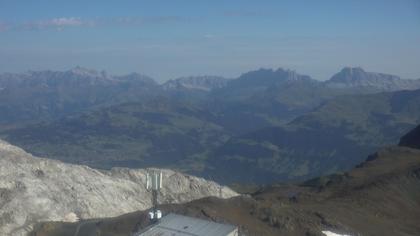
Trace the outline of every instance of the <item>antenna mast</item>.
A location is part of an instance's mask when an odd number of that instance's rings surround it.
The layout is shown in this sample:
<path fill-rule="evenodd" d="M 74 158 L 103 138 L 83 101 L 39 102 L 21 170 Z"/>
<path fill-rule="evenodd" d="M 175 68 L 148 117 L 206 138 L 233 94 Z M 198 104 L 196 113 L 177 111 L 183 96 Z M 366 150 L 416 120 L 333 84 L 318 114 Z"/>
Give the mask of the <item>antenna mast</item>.
<path fill-rule="evenodd" d="M 162 213 L 158 208 L 158 203 L 157 199 L 159 190 L 162 188 L 162 172 L 160 171 L 156 171 L 150 170 L 146 175 L 146 189 L 150 191 L 151 189 L 152 193 L 152 202 L 153 206 L 152 211 L 149 212 L 149 216 L 152 222 L 156 222 L 162 217 Z"/>

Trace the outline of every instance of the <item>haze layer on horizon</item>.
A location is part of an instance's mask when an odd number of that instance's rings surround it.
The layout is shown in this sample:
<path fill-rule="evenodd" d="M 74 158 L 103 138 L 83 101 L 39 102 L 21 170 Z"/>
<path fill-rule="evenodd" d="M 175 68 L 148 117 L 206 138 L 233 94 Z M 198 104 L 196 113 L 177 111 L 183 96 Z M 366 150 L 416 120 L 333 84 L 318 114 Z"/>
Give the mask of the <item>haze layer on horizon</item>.
<path fill-rule="evenodd" d="M 280 67 L 292 69 L 320 80 L 325 80 L 344 66 L 359 66 L 371 71 L 395 74 L 405 78 L 420 78 L 420 2 L 416 0 L 393 1 L 389 0 L 319 1 L 192 1 L 185 0 L 163 1 L 58 1 L 1 1 L 0 6 L 0 72 L 20 72 L 28 70 L 65 70 L 78 65 L 117 74 L 122 74 L 134 71 L 149 75 L 161 81 L 181 76 L 206 74 L 235 77 L 243 72 L 261 67 L 275 68 Z"/>

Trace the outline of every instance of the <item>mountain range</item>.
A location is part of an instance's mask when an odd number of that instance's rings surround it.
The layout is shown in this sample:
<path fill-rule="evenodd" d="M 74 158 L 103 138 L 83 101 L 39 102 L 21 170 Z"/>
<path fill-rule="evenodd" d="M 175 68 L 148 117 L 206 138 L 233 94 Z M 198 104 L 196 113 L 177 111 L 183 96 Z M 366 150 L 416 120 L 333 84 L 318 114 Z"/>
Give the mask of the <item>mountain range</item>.
<path fill-rule="evenodd" d="M 151 78 L 135 73 L 123 76 L 109 76 L 104 72 L 98 72 L 83 68 L 77 67 L 68 71 L 61 72 L 55 71 L 34 71 L 23 74 L 4 74 L 0 75 L 0 111 L 2 115 L 0 118 L 0 125 L 5 126 L 16 125 L 20 125 L 24 123 L 32 123 L 45 120 L 51 120 L 98 106 L 113 104 L 134 100 L 140 100 L 152 94 L 154 89 L 158 88 L 157 83 Z"/>
<path fill-rule="evenodd" d="M 323 82 L 287 69 L 261 69 L 245 73 L 235 79 L 207 76 L 180 78 L 159 84 L 149 77 L 135 73 L 123 76 L 114 76 L 83 68 L 77 67 L 71 70 L 62 72 L 44 71 L 0 75 L 0 137 L 36 155 L 97 168 L 107 169 L 117 166 L 138 168 L 149 167 L 173 168 L 197 175 L 213 178 L 224 183 L 243 182 L 268 183 L 278 181 L 293 181 L 306 179 L 322 174 L 348 169 L 362 160 L 366 155 L 384 145 L 396 144 L 400 136 L 420 122 L 419 92 L 420 80 L 409 80 L 386 74 L 366 72 L 360 68 L 345 68 L 330 79 Z"/>
<path fill-rule="evenodd" d="M 171 80 L 160 85 L 148 76 L 135 73 L 122 76 L 113 76 L 106 73 L 80 67 L 76 67 L 67 71 L 31 71 L 20 74 L 5 73 L 0 75 L 0 112 L 3 114 L 0 119 L 0 125 L 5 126 L 13 125 L 17 123 L 56 119 L 72 113 L 84 111 L 100 106 L 104 106 L 126 102 L 142 101 L 150 97 L 163 96 L 172 96 L 175 90 L 191 100 L 195 100 L 196 91 L 206 92 L 206 103 L 212 103 L 216 107 L 222 101 L 228 104 L 222 108 L 229 109 L 232 102 L 236 105 L 242 105 L 249 109 L 253 109 L 258 104 L 265 105 L 264 109 L 280 108 L 281 111 L 274 114 L 285 116 L 282 120 L 289 119 L 299 114 L 318 105 L 327 99 L 341 94 L 367 92 L 391 91 L 420 88 L 420 80 L 409 80 L 385 74 L 366 72 L 359 68 L 345 68 L 330 79 L 324 82 L 313 80 L 308 76 L 299 74 L 293 71 L 281 69 L 276 70 L 262 69 L 245 73 L 235 79 L 226 79 L 215 76 L 207 76 L 187 77 Z M 275 113 L 271 110 L 268 114 Z"/>

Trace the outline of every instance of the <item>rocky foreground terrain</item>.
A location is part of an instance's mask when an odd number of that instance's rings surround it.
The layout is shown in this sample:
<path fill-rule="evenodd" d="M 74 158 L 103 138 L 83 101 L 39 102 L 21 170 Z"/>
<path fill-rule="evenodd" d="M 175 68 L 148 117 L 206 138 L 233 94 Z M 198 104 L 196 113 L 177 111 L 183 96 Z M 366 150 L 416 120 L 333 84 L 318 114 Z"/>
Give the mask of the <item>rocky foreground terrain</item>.
<path fill-rule="evenodd" d="M 394 235 L 408 236 L 420 235 L 420 149 L 410 148 L 420 144 L 419 134 L 420 129 L 416 129 L 405 136 L 399 146 L 384 148 L 369 157 L 362 163 L 349 172 L 341 173 L 320 177 L 298 185 L 274 185 L 263 188 L 249 195 L 243 195 L 228 199 L 221 199 L 212 197 L 200 199 L 185 204 L 168 204 L 160 207 L 164 213 L 173 212 L 202 218 L 220 222 L 226 222 L 239 226 L 242 235 L 323 235 L 324 230 L 345 235 Z M 32 234 L 37 236 L 68 235 L 73 235 L 76 230 L 80 230 L 78 235 L 127 235 L 149 224 L 146 211 L 140 211 L 113 218 L 77 223 L 58 223 L 50 222 L 38 224 Z M 408 148 L 405 143 L 411 143 Z"/>
<path fill-rule="evenodd" d="M 151 207 L 151 193 L 145 189 L 146 169 L 135 169 L 115 168 L 109 171 L 101 171 L 84 166 L 67 164 L 58 161 L 34 157 L 23 150 L 0 140 L 0 235 L 26 235 L 33 227 L 35 223 L 43 221 L 73 221 L 81 219 L 112 217 L 138 210 L 144 210 Z M 210 196 L 229 198 L 237 195 L 234 191 L 210 181 L 168 170 L 162 170 L 164 185 L 158 200 L 162 203 L 180 203 Z"/>

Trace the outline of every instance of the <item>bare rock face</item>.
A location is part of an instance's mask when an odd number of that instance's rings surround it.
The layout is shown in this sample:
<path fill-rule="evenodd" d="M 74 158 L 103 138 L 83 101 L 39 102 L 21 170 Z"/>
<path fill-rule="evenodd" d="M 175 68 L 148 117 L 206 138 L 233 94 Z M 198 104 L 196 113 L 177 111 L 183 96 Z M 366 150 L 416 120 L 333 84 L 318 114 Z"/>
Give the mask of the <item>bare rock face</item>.
<path fill-rule="evenodd" d="M 217 76 L 191 76 L 189 77 L 183 77 L 168 81 L 163 84 L 162 87 L 165 90 L 184 90 L 182 89 L 191 90 L 197 90 L 210 91 L 214 89 L 222 88 L 226 86 L 229 80 L 225 78 Z"/>
<path fill-rule="evenodd" d="M 53 160 L 34 157 L 23 150 L 0 140 L 0 235 L 24 235 L 31 230 L 34 224 L 41 221 L 71 221 L 90 218 L 111 217 L 138 210 L 143 210 L 151 207 L 151 193 L 145 189 L 146 169 L 137 169 L 115 168 L 109 171 L 96 170 L 85 166 L 68 164 Z M 229 198 L 238 194 L 228 188 L 209 181 L 170 170 L 162 170 L 164 185 L 158 199 L 160 203 L 179 203 L 210 196 Z"/>
<path fill-rule="evenodd" d="M 402 79 L 398 76 L 380 73 L 368 72 L 359 67 L 351 68 L 353 67 L 344 67 L 340 72 L 335 74 L 332 78 L 325 82 L 326 86 L 332 88 L 368 88 L 373 89 L 377 91 L 387 91 L 410 90 L 420 89 L 420 80 Z"/>

